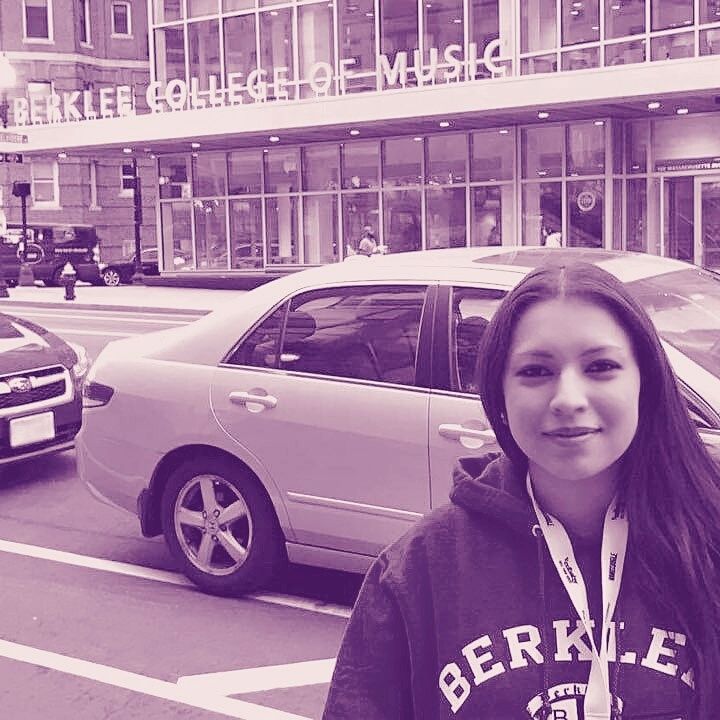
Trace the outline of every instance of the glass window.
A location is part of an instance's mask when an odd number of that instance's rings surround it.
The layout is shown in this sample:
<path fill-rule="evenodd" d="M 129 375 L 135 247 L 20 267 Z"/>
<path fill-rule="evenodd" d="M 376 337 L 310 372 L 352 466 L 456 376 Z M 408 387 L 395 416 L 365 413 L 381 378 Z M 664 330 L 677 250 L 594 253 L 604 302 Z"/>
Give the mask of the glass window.
<path fill-rule="evenodd" d="M 651 0 L 651 29 L 654 31 L 681 27 L 693 24 L 693 0 Z"/>
<path fill-rule="evenodd" d="M 521 130 L 522 176 L 529 179 L 540 177 L 558 176 L 562 175 L 563 143 L 564 127 L 559 125 L 553 126 L 525 128 Z"/>
<path fill-rule="evenodd" d="M 226 226 L 225 200 L 213 199 L 211 200 L 193 200 L 195 227 L 196 261 L 198 269 L 228 269 Z"/>
<path fill-rule="evenodd" d="M 225 168 L 226 158 L 225 153 L 204 153 L 193 153 L 192 164 L 194 196 L 226 195 Z"/>
<path fill-rule="evenodd" d="M 51 39 L 51 22 L 49 12 L 48 0 L 24 0 L 24 26 L 26 38 L 45 39 Z"/>
<path fill-rule="evenodd" d="M 278 364 L 278 345 L 288 308 L 288 303 L 284 303 L 278 308 L 253 330 L 228 357 L 224 362 L 234 365 L 267 368 L 276 368 Z M 295 318 L 295 325 L 299 324 Z"/>
<path fill-rule="evenodd" d="M 184 155 L 179 155 L 175 156 L 162 156 L 159 160 L 159 175 L 160 199 L 170 199 L 178 198 L 189 199 L 191 195 L 189 179 L 189 157 Z"/>
<path fill-rule="evenodd" d="M 351 287 L 307 292 L 292 299 L 282 344 L 281 369 L 324 375 L 406 385 L 415 384 L 415 367 L 419 330 L 426 291 L 424 287 L 405 286 L 399 287 Z"/>
<path fill-rule="evenodd" d="M 128 36 L 132 34 L 131 21 L 131 5 L 127 2 L 113 2 L 111 10 L 112 24 L 112 35 Z"/>
<path fill-rule="evenodd" d="M 507 4 L 503 2 L 503 19 L 508 16 L 501 29 L 500 14 L 500 0 L 470 0 L 469 7 L 469 20 L 470 42 L 476 43 L 478 54 L 481 58 L 486 45 L 491 41 L 499 38 L 503 43 L 499 54 L 506 55 L 510 50 L 509 42 L 512 31 L 511 26 L 512 19 L 506 11 Z"/>
<path fill-rule="evenodd" d="M 645 33 L 645 0 L 624 0 L 620 2 L 610 2 L 606 0 L 605 5 L 605 38 L 610 39 Z"/>
<path fill-rule="evenodd" d="M 361 142 L 346 143 L 342 147 L 342 167 L 343 173 L 342 178 L 343 188 L 353 189 L 364 188 L 375 188 L 379 186 L 379 163 L 380 147 L 378 141 L 365 141 Z"/>
<path fill-rule="evenodd" d="M 260 193 L 262 189 L 262 171 L 263 153 L 259 150 L 239 150 L 228 153 L 228 183 L 230 195 Z"/>
<path fill-rule="evenodd" d="M 455 247 L 464 247 L 466 243 L 466 224 L 465 187 L 460 188 L 438 188 L 426 190 L 426 249 L 433 249 Z"/>
<path fill-rule="evenodd" d="M 720 28 L 718 28 L 700 32 L 700 55 L 709 55 L 720 54 Z M 720 11 L 720 4 L 718 8 Z"/>
<path fill-rule="evenodd" d="M 422 143 L 416 141 L 412 138 L 407 138 L 398 138 L 382 141 L 383 183 L 384 187 L 413 185 L 422 182 Z"/>
<path fill-rule="evenodd" d="M 574 123 L 567 125 L 567 175 L 595 175 L 604 173 L 605 165 L 605 124 L 603 120 Z"/>
<path fill-rule="evenodd" d="M 389 191 L 383 194 L 384 216 L 384 243 L 390 252 L 395 253 L 422 249 L 421 201 L 420 190 Z"/>
<path fill-rule="evenodd" d="M 121 193 L 132 196 L 135 185 L 135 166 L 133 162 L 123 162 L 121 165 Z"/>
<path fill-rule="evenodd" d="M 355 61 L 346 67 L 344 73 L 348 76 L 346 80 L 347 88 L 351 90 L 357 86 L 363 89 L 374 90 L 376 86 L 375 29 L 374 0 L 337 0 L 338 10 L 338 26 L 339 58 Z M 362 79 L 352 79 L 359 73 L 370 73 L 371 75 Z"/>
<path fill-rule="evenodd" d="M 325 264 L 339 261 L 338 203 L 338 198 L 337 194 L 322 195 L 308 195 L 303 197 L 303 235 L 304 253 L 303 260 L 304 264 Z"/>
<path fill-rule="evenodd" d="M 189 70 L 191 78 L 198 78 L 200 90 L 207 90 L 209 86 L 209 77 L 212 75 L 217 77 L 219 86 L 221 77 L 220 62 L 219 35 L 219 20 L 211 20 L 192 23 L 188 24 Z"/>
<path fill-rule="evenodd" d="M 78 35 L 80 43 L 88 44 L 91 42 L 90 21 L 89 0 L 78 0 L 77 6 L 78 12 L 77 20 L 78 24 Z"/>
<path fill-rule="evenodd" d="M 548 237 L 554 237 L 562 245 L 562 238 L 558 237 L 562 232 L 562 186 L 560 182 L 551 183 L 525 183 L 522 188 L 522 208 L 523 232 L 521 240 L 523 245 L 538 246 L 546 244 Z"/>
<path fill-rule="evenodd" d="M 387 56 L 391 68 L 394 64 L 396 53 L 401 52 L 407 52 L 408 67 L 413 65 L 414 51 L 419 48 L 418 33 L 418 5 L 417 0 L 392 0 L 392 2 L 381 2 L 381 53 Z"/>
<path fill-rule="evenodd" d="M 256 31 L 255 14 L 248 14 L 227 18 L 223 21 L 224 35 L 225 68 L 226 74 L 241 73 L 240 81 L 235 84 L 245 87 L 249 75 L 257 66 Z M 242 94 L 244 103 L 250 99 L 247 91 L 243 90 Z"/>
<path fill-rule="evenodd" d="M 625 125 L 622 120 L 611 120 L 612 134 L 612 142 L 613 172 L 619 174 L 623 172 L 624 168 L 624 141 Z"/>
<path fill-rule="evenodd" d="M 466 169 L 468 149 L 468 135 L 464 134 L 440 135 L 430 136 L 427 140 L 426 182 L 430 184 L 450 184 L 460 182 L 465 182 L 467 175 Z"/>
<path fill-rule="evenodd" d="M 275 98 L 284 98 L 295 99 L 294 85 L 285 83 L 293 83 L 295 78 L 293 60 L 293 52 L 292 7 L 283 9 L 266 11 L 260 14 L 260 32 L 261 66 L 267 73 L 266 80 Z M 274 74 L 277 69 L 278 75 L 277 88 L 274 82 Z M 282 68 L 288 69 L 283 72 Z"/>
<path fill-rule="evenodd" d="M 568 71 L 599 67 L 600 63 L 600 51 L 599 47 L 592 47 L 573 50 L 561 53 L 561 67 L 563 71 Z"/>
<path fill-rule="evenodd" d="M 642 179 L 627 180 L 627 204 L 626 249 L 632 251 L 647 252 L 646 238 L 647 208 L 647 180 Z"/>
<path fill-rule="evenodd" d="M 367 192 L 363 193 L 343 193 L 342 199 L 343 235 L 345 243 L 344 255 L 348 256 L 356 253 L 364 229 L 368 227 L 375 237 L 379 239 L 379 198 L 377 192 Z"/>
<path fill-rule="evenodd" d="M 551 49 L 557 47 L 557 33 L 556 0 L 520 0 L 520 15 L 521 53 L 533 52 Z"/>
<path fill-rule="evenodd" d="M 639 40 L 630 42 L 620 43 L 605 46 L 605 65 L 610 66 L 639 63 L 645 61 L 645 40 Z"/>
<path fill-rule="evenodd" d="M 612 229 L 611 248 L 614 250 L 624 250 L 622 232 L 624 218 L 623 207 L 623 187 L 624 181 L 619 179 L 612 180 L 613 203 L 612 222 Z"/>
<path fill-rule="evenodd" d="M 577 182 L 567 182 L 568 227 L 569 240 L 566 244 L 572 247 L 587 247 L 602 248 L 604 243 L 603 225 L 604 211 L 604 182 L 600 180 Z"/>
<path fill-rule="evenodd" d="M 58 172 L 58 164 L 55 162 L 45 162 L 33 160 L 31 164 L 32 194 L 32 200 L 34 205 L 57 205 L 59 201 Z"/>
<path fill-rule="evenodd" d="M 263 239 L 261 198 L 251 198 L 239 200 L 231 200 L 229 205 L 230 215 L 230 236 L 232 269 L 248 269 L 263 268 Z"/>
<path fill-rule="evenodd" d="M 651 60 L 655 61 L 662 60 L 694 57 L 694 33 L 684 33 L 660 36 L 651 39 Z"/>
<path fill-rule="evenodd" d="M 700 0 L 699 4 L 700 20 L 700 24 L 720 22 L 720 3 L 716 0 Z"/>
<path fill-rule="evenodd" d="M 513 188 L 512 184 L 494 185 L 471 188 L 471 227 L 470 246 L 490 246 L 515 244 Z"/>
<path fill-rule="evenodd" d="M 570 45 L 588 42 L 599 41 L 600 35 L 599 0 L 585 0 L 581 4 L 574 0 L 562 0 L 561 10 L 562 14 L 562 45 Z"/>
<path fill-rule="evenodd" d="M 265 169 L 265 192 L 280 193 L 299 191 L 299 148 L 279 148 L 271 149 L 264 153 Z"/>
<path fill-rule="evenodd" d="M 331 78 L 334 72 L 334 9 L 332 3 L 322 3 L 298 7 L 298 28 L 299 80 L 304 83 L 308 83 L 312 66 L 316 63 L 323 62 L 328 64 L 332 70 L 324 72 L 318 71 L 315 80 L 320 88 L 329 87 L 324 94 L 334 94 L 333 82 Z M 310 97 L 316 94 L 309 84 L 304 84 L 301 90 L 301 97 Z"/>
<path fill-rule="evenodd" d="M 557 57 L 555 53 L 546 55 L 540 55 L 528 58 L 521 59 L 521 74 L 526 75 L 533 74 L 552 73 L 557 71 Z"/>
<path fill-rule="evenodd" d="M 515 138 L 513 130 L 508 128 L 472 133 L 471 140 L 472 153 L 471 158 L 471 181 L 492 181 L 512 179 L 514 175 L 514 158 Z"/>
<path fill-rule="evenodd" d="M 626 128 L 627 173 L 643 173 L 647 172 L 647 158 L 649 138 L 649 121 L 637 121 L 627 123 Z"/>
<path fill-rule="evenodd" d="M 303 148 L 302 155 L 303 189 L 312 191 L 335 190 L 339 189 L 339 145 L 320 145 Z"/>
<path fill-rule="evenodd" d="M 171 28 L 159 29 L 155 31 L 155 47 L 156 71 L 158 82 L 165 83 L 174 79 L 185 79 L 185 55 L 183 27 L 173 27 Z"/>
<path fill-rule="evenodd" d="M 255 8 L 255 0 L 222 0 L 222 8 L 223 12 L 229 12 L 238 10 L 249 9 Z"/>
<path fill-rule="evenodd" d="M 295 264 L 299 263 L 298 254 L 298 196 L 267 197 L 266 206 L 267 248 L 266 253 L 267 263 L 274 264 Z"/>
<path fill-rule="evenodd" d="M 451 389 L 465 393 L 478 394 L 477 373 L 479 356 L 478 351 L 486 328 L 505 294 L 503 291 L 487 289 L 461 287 L 452 289 L 452 308 L 450 329 L 453 364 Z"/>
<path fill-rule="evenodd" d="M 424 16 L 424 63 L 430 63 L 430 49 L 434 48 L 439 51 L 438 62 L 443 63 L 442 53 L 447 46 L 454 44 L 464 47 L 463 18 L 463 0 L 435 0 L 422 3 Z"/>
<path fill-rule="evenodd" d="M 183 0 L 154 0 L 155 20 L 158 23 L 168 22 L 184 18 L 184 5 Z"/>
<path fill-rule="evenodd" d="M 694 262 L 694 177 L 666 177 L 663 184 L 664 192 L 664 256 L 679 259 L 690 263 Z"/>
<path fill-rule="evenodd" d="M 187 0 L 187 5 L 188 17 L 198 17 L 208 15 L 214 15 L 218 13 L 218 0 Z"/>
<path fill-rule="evenodd" d="M 169 203 L 161 203 L 161 226 L 163 254 L 163 269 L 168 271 L 176 269 L 187 270 L 194 269 L 194 261 L 191 224 L 191 207 L 190 202 L 171 202 Z M 176 258 L 184 261 L 175 265 Z"/>

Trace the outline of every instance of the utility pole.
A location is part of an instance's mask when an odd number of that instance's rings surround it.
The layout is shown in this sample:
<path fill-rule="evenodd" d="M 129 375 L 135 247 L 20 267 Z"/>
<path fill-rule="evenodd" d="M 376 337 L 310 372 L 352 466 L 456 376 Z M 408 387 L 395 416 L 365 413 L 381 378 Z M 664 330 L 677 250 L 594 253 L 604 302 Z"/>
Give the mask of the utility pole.
<path fill-rule="evenodd" d="M 145 279 L 142 268 L 141 255 L 141 228 L 143 219 L 142 212 L 142 200 L 141 183 L 138 171 L 137 159 L 133 156 L 132 160 L 133 174 L 133 197 L 134 219 L 135 260 L 135 271 L 131 281 L 135 284 L 144 284 Z"/>

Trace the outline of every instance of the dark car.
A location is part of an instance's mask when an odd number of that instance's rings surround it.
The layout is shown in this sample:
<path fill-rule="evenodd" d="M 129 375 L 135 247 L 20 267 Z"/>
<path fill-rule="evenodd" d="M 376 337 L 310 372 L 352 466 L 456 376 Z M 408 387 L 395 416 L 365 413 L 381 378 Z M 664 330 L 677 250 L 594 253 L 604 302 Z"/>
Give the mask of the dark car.
<path fill-rule="evenodd" d="M 82 416 L 81 385 L 89 366 L 89 361 L 85 350 L 82 346 L 67 342 L 38 325 L 5 313 L 0 313 L 0 466 L 26 458 L 69 449 L 73 446 L 75 436 L 80 429 Z"/>
<path fill-rule="evenodd" d="M 100 272 L 103 283 L 107 286 L 114 286 L 131 283 L 135 270 L 135 253 L 120 259 L 107 263 Z M 154 247 L 141 249 L 141 262 L 143 275 L 159 275 L 158 254 L 158 249 Z M 185 264 L 188 260 L 187 256 L 175 250 L 175 268 Z"/>

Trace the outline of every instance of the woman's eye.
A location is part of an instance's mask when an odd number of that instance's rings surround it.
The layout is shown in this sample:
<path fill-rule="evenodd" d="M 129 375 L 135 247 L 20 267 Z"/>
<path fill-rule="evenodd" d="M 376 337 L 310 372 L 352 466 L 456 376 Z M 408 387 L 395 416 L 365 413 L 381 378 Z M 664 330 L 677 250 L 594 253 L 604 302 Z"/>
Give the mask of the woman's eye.
<path fill-rule="evenodd" d="M 620 365 L 614 361 L 608 360 L 597 360 L 590 364 L 587 368 L 589 372 L 601 373 L 605 372 L 609 372 L 615 370 L 620 369 Z"/>
<path fill-rule="evenodd" d="M 546 368 L 542 366 L 536 365 L 521 367 L 517 372 L 517 376 L 522 377 L 531 378 L 544 376 L 550 374 L 550 371 Z"/>

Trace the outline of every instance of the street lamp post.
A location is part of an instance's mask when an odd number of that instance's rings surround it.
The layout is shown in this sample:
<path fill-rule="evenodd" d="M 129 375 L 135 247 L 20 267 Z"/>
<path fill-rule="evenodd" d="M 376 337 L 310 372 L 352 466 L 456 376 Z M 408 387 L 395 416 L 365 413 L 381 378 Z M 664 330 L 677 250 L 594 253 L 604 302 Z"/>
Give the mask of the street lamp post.
<path fill-rule="evenodd" d="M 143 219 L 142 214 L 142 200 L 141 185 L 136 156 L 132 158 L 133 176 L 133 198 L 134 220 L 135 261 L 135 270 L 131 281 L 136 284 L 144 284 L 145 280 L 142 267 L 141 252 L 141 227 Z"/>
<path fill-rule="evenodd" d="M 4 53 L 0 53 L 0 89 L 1 93 L 0 108 L 0 119 L 3 129 L 7 128 L 8 124 L 9 105 L 7 99 L 7 88 L 14 86 L 16 79 L 16 74 L 14 69 L 8 58 Z M 1 262 L 0 263 L 0 297 L 9 297 L 7 286 Z M 25 244 L 25 238 L 23 235 L 23 248 Z M 3 196 L 3 204 L 5 204 L 5 199 Z M 4 206 L 2 210 L 4 214 Z"/>

